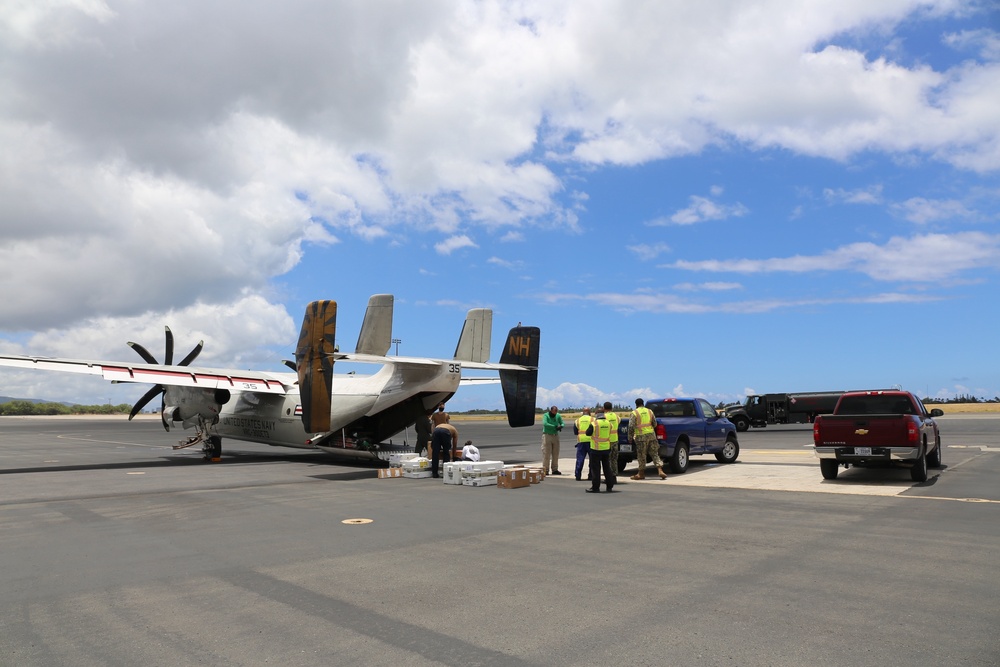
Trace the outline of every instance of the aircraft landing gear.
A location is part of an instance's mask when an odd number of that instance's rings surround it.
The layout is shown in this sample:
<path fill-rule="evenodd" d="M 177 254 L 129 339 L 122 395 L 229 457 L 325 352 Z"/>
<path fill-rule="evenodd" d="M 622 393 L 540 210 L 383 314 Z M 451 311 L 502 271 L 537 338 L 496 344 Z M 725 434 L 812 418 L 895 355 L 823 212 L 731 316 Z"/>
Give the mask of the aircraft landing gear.
<path fill-rule="evenodd" d="M 217 462 L 221 460 L 222 446 L 222 440 L 220 436 L 210 436 L 203 441 L 202 451 L 204 459 L 207 461 Z"/>

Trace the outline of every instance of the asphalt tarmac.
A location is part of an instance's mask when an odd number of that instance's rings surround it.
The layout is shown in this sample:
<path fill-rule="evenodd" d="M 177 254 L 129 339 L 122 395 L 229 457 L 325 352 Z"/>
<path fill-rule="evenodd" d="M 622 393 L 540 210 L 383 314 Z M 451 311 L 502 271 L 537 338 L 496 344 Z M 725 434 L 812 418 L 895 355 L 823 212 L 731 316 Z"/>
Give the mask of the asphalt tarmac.
<path fill-rule="evenodd" d="M 895 666 L 1000 664 L 1000 483 L 1000 416 L 941 417 L 945 467 L 916 485 L 905 471 L 846 470 L 834 482 L 822 481 L 807 425 L 742 432 L 740 461 L 730 466 L 695 457 L 687 474 L 619 484 L 620 493 L 591 495 L 572 476 L 573 437 L 564 431 L 560 475 L 523 489 L 453 487 L 430 479 L 377 479 L 374 464 L 332 461 L 327 455 L 226 441 L 222 463 L 204 464 L 196 451 L 170 449 L 184 433 L 164 433 L 156 419 L 128 423 L 124 418 L 0 418 L 0 665 L 560 665 Z M 462 441 L 472 438 L 485 456 L 510 463 L 539 461 L 540 427 L 511 430 L 500 422 L 456 422 Z"/>

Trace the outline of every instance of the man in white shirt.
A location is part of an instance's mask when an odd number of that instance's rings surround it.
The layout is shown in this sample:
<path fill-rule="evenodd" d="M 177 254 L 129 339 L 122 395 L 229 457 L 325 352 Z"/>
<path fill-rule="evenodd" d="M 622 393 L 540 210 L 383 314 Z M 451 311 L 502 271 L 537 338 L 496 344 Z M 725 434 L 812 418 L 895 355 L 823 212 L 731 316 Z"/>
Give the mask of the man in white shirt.
<path fill-rule="evenodd" d="M 473 445 L 471 439 L 464 444 L 462 451 L 462 461 L 471 461 L 476 462 L 480 461 L 480 454 L 478 449 Z"/>

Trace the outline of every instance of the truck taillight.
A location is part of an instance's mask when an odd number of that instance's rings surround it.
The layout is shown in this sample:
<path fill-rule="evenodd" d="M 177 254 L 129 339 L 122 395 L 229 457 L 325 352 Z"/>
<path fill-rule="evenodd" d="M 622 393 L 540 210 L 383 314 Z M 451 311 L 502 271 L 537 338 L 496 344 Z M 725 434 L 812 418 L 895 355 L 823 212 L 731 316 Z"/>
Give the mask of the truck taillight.
<path fill-rule="evenodd" d="M 919 433 L 918 428 L 916 423 L 910 420 L 907 424 L 907 438 L 908 442 L 914 445 L 918 444 L 919 438 Z"/>
<path fill-rule="evenodd" d="M 820 420 L 818 417 L 813 424 L 813 432 L 814 446 L 818 446 L 821 444 L 820 433 L 819 424 L 820 426 Z"/>
<path fill-rule="evenodd" d="M 666 440 L 667 435 L 666 434 L 666 430 L 663 424 L 657 423 L 655 427 L 655 435 L 658 440 Z"/>

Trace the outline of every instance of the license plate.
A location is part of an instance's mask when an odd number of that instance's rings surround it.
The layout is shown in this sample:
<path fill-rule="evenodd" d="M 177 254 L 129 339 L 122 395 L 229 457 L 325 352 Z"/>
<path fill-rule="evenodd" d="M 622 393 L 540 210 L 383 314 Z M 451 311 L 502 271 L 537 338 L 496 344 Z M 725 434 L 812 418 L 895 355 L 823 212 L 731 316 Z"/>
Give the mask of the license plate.
<path fill-rule="evenodd" d="M 632 446 L 631 444 L 624 444 L 620 445 L 620 452 L 625 453 L 630 453 L 633 451 Z"/>
<path fill-rule="evenodd" d="M 854 447 L 854 455 L 859 456 L 872 456 L 872 447 Z"/>

